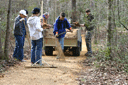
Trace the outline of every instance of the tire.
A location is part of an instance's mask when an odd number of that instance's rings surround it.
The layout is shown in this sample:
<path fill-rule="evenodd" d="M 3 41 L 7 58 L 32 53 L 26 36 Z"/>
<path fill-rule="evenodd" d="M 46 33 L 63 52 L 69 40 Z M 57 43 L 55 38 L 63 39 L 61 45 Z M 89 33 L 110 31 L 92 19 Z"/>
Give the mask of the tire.
<path fill-rule="evenodd" d="M 65 51 L 69 48 L 68 47 L 64 47 L 64 52 L 67 52 Z"/>
<path fill-rule="evenodd" d="M 48 56 L 53 55 L 53 47 L 47 47 L 49 46 L 45 47 L 45 54 L 48 55 Z"/>
<path fill-rule="evenodd" d="M 80 56 L 80 47 L 74 47 L 73 50 L 73 56 Z"/>
<path fill-rule="evenodd" d="M 80 51 L 82 51 L 82 42 L 80 42 Z"/>

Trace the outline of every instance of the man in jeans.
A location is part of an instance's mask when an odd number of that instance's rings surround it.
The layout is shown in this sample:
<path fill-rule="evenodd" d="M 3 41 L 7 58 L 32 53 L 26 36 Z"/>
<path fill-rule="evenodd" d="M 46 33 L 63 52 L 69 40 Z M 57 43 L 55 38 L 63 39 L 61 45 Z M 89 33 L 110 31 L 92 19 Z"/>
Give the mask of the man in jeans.
<path fill-rule="evenodd" d="M 23 29 L 25 29 L 25 23 L 24 25 L 25 19 L 25 18 L 27 15 L 25 10 L 21 10 L 19 13 L 19 15 L 15 18 L 14 29 L 15 43 L 16 41 L 15 51 L 14 49 L 13 57 L 21 61 L 25 61 L 23 60 L 24 54 L 23 49 L 24 41 L 24 37 L 23 39 L 24 35 Z"/>
<path fill-rule="evenodd" d="M 32 12 L 33 15 L 27 19 L 29 20 L 27 21 L 30 33 L 30 37 L 32 41 L 31 42 L 32 46 L 31 51 L 31 62 L 33 65 L 36 61 L 37 63 L 38 64 L 42 65 L 42 59 L 41 61 L 42 58 L 42 49 L 43 41 L 43 37 L 42 33 L 43 29 L 41 28 L 40 19 L 38 16 L 39 16 L 40 10 L 39 8 L 34 8 Z M 38 61 L 39 59 L 40 61 Z"/>
<path fill-rule="evenodd" d="M 66 29 L 65 31 L 66 28 L 70 30 L 71 32 L 72 30 L 72 29 L 68 21 L 65 17 L 65 13 L 61 13 L 59 17 L 57 19 L 54 25 L 54 32 L 53 30 L 54 36 L 55 34 L 58 39 L 60 43 L 62 49 L 64 52 L 64 38 L 66 33 Z M 65 32 L 65 33 L 60 35 L 58 34 L 62 33 Z M 57 56 L 57 58 L 58 58 L 58 57 Z"/>
<path fill-rule="evenodd" d="M 86 31 L 87 31 L 85 40 L 86 42 L 87 49 L 87 53 L 85 53 L 85 56 L 92 57 L 92 53 L 91 42 L 92 35 L 95 24 L 94 21 L 94 17 L 91 13 L 90 9 L 86 9 L 86 15 L 85 20 L 85 24 L 81 24 L 80 26 L 82 27 L 86 27 Z"/>

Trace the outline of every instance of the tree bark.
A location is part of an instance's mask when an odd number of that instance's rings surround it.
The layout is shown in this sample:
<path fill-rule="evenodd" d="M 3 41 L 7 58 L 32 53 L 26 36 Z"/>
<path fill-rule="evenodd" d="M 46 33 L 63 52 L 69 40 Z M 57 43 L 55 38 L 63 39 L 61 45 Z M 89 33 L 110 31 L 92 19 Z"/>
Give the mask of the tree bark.
<path fill-rule="evenodd" d="M 108 0 L 108 6 L 109 4 L 108 9 L 108 45 L 107 43 L 108 47 L 109 51 L 108 49 L 109 53 L 108 51 L 109 55 L 109 56 L 112 60 L 112 47 L 111 49 L 113 35 L 112 34 L 112 0 Z"/>
<path fill-rule="evenodd" d="M 116 33 L 117 29 L 116 31 L 115 17 L 114 5 L 115 7 L 114 2 L 113 0 L 108 0 L 108 6 L 109 4 L 108 11 L 108 44 L 107 42 L 108 49 L 108 53 L 111 60 L 112 60 L 114 55 L 112 51 L 113 50 L 114 50 L 117 42 L 116 41 L 117 34 Z"/>
<path fill-rule="evenodd" d="M 4 54 L 5 57 L 4 57 L 7 61 L 9 58 L 9 46 L 10 32 L 10 16 L 11 4 L 11 0 L 9 0 L 8 8 L 7 19 L 7 23 L 6 34 L 5 41 Z"/>
<path fill-rule="evenodd" d="M 77 18 L 76 13 L 76 0 L 72 0 L 72 19 L 71 23 L 76 22 L 77 19 L 76 16 Z"/>
<path fill-rule="evenodd" d="M 0 34 L 0 59 L 2 59 L 3 55 L 2 45 L 1 38 L 1 33 Z M 0 33 L 1 31 L 1 29 L 0 27 Z"/>

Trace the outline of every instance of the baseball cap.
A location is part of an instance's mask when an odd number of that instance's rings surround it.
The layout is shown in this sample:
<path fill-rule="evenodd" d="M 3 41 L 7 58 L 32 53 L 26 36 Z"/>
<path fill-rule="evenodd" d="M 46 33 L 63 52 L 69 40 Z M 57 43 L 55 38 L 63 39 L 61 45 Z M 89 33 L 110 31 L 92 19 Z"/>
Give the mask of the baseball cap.
<path fill-rule="evenodd" d="M 23 16 L 27 16 L 26 11 L 24 10 L 20 10 L 20 12 L 18 13 L 25 15 Z"/>
<path fill-rule="evenodd" d="M 26 11 L 26 14 L 28 14 L 28 12 L 25 8 L 24 10 Z"/>
<path fill-rule="evenodd" d="M 33 14 L 37 14 L 40 13 L 40 8 L 37 8 L 35 7 L 32 12 Z"/>

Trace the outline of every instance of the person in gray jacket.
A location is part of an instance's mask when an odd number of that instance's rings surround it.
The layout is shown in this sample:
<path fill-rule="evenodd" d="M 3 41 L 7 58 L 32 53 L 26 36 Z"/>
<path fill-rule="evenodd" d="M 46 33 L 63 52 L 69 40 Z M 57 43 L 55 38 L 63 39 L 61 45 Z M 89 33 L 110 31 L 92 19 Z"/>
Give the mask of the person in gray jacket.
<path fill-rule="evenodd" d="M 25 29 L 25 24 L 24 26 L 25 18 L 27 15 L 25 10 L 20 10 L 19 15 L 15 18 L 14 29 L 15 43 L 16 44 L 15 49 L 13 55 L 13 57 L 23 62 L 24 61 L 23 57 L 24 57 L 23 47 L 24 43 L 23 40 L 24 32 L 23 34 L 23 29 Z"/>

